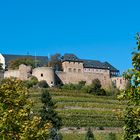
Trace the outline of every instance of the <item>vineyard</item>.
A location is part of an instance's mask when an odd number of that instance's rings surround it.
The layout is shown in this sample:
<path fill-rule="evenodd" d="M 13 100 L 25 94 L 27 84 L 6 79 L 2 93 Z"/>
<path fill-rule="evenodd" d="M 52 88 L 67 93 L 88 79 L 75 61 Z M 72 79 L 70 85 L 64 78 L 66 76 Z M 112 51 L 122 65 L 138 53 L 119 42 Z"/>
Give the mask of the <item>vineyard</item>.
<path fill-rule="evenodd" d="M 109 96 L 96 96 L 80 92 L 74 91 L 69 91 L 53 90 L 48 91 L 51 93 L 53 99 L 56 104 L 56 109 L 63 122 L 63 127 L 78 127 L 76 128 L 84 127 L 88 127 L 90 126 L 96 128 L 113 127 L 123 127 L 122 111 L 125 106 L 125 102 L 120 102 L 115 98 L 117 97 Z M 35 92 L 31 94 L 31 98 L 35 101 L 34 111 L 38 111 L 39 110 L 41 106 L 40 97 L 40 92 Z"/>

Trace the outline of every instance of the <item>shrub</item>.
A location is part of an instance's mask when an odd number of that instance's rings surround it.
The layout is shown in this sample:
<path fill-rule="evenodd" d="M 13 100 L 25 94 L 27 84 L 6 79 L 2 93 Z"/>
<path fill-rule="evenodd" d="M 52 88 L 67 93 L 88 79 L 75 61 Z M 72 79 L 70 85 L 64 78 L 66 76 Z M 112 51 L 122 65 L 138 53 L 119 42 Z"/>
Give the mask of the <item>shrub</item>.
<path fill-rule="evenodd" d="M 74 84 L 70 83 L 71 84 L 66 84 L 62 86 L 62 89 L 69 90 L 80 90 L 81 88 L 82 87 L 78 84 Z"/>
<path fill-rule="evenodd" d="M 95 79 L 91 82 L 93 83 L 91 84 L 93 92 L 95 92 L 99 90 L 100 88 L 101 90 L 102 85 L 101 87 L 101 83 L 99 79 Z"/>
<path fill-rule="evenodd" d="M 37 77 L 33 76 L 30 78 L 30 80 L 34 86 L 35 85 L 39 82 L 38 81 Z"/>
<path fill-rule="evenodd" d="M 111 133 L 108 134 L 108 139 L 106 140 L 116 140 L 116 134 L 111 132 Z"/>
<path fill-rule="evenodd" d="M 92 93 L 92 87 L 89 85 L 85 86 L 82 88 L 82 90 L 83 92 L 88 93 Z"/>
<path fill-rule="evenodd" d="M 88 128 L 88 130 L 86 134 L 85 140 L 95 140 L 94 135 L 91 129 L 92 128 Z"/>
<path fill-rule="evenodd" d="M 38 82 L 38 87 L 43 88 L 48 88 L 49 87 L 46 81 L 44 80 Z"/>
<path fill-rule="evenodd" d="M 78 85 L 81 85 L 79 86 L 84 87 L 86 83 L 86 81 L 79 81 Z"/>
<path fill-rule="evenodd" d="M 33 76 L 29 79 L 31 80 L 27 80 L 23 81 L 24 86 L 28 88 L 30 88 L 36 85 L 37 85 L 38 81 L 38 79 L 34 76 Z"/>
<path fill-rule="evenodd" d="M 104 127 L 103 126 L 99 126 L 99 130 L 104 130 Z"/>
<path fill-rule="evenodd" d="M 104 89 L 100 89 L 94 93 L 96 93 L 96 95 L 100 95 L 103 96 L 107 95 L 105 90 Z"/>

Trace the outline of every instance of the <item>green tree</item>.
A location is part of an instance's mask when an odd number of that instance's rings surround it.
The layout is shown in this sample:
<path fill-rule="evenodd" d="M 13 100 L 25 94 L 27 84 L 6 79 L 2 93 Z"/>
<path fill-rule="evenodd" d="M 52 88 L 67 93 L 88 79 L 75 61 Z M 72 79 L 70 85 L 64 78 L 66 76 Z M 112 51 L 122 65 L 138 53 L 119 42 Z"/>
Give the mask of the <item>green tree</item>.
<path fill-rule="evenodd" d="M 139 108 L 140 102 L 140 37 L 138 33 L 136 36 L 137 42 L 137 46 L 135 50 L 136 51 L 132 53 L 132 62 L 133 68 L 128 70 L 125 74 L 124 72 L 124 77 L 130 81 L 130 85 L 119 97 L 119 99 L 126 99 L 127 101 L 127 106 L 124 113 L 124 120 L 125 124 L 124 129 L 124 140 L 139 140 L 140 138 L 140 106 Z"/>
<path fill-rule="evenodd" d="M 46 90 L 42 90 L 42 93 L 41 100 L 43 104 L 43 106 L 41 110 L 40 109 L 40 114 L 41 118 L 40 127 L 44 126 L 45 123 L 50 122 L 51 122 L 52 126 L 52 128 L 50 134 L 50 138 L 53 140 L 61 140 L 61 136 L 58 132 L 59 129 L 61 128 L 62 124 L 61 118 L 60 118 L 55 110 L 54 110 L 56 107 L 48 91 L 45 89 Z"/>
<path fill-rule="evenodd" d="M 62 65 L 61 58 L 61 54 L 57 53 L 53 55 L 52 54 L 48 63 L 49 68 L 50 67 L 53 67 L 55 71 L 56 70 L 58 71 L 62 70 Z"/>
<path fill-rule="evenodd" d="M 48 136 L 50 125 L 49 123 L 43 123 L 45 124 L 41 127 L 43 128 L 38 128 L 38 126 L 40 123 L 40 117 L 35 115 L 31 113 L 32 102 L 28 97 L 29 95 L 26 88 L 23 85 L 22 81 L 15 79 L 7 78 L 9 79 L 4 79 L 0 84 L 0 140 L 43 140 Z"/>
<path fill-rule="evenodd" d="M 91 92 L 96 94 L 97 95 L 104 95 L 102 96 L 106 95 L 106 92 L 102 87 L 101 83 L 99 79 L 95 79 L 92 81 L 91 88 Z"/>
<path fill-rule="evenodd" d="M 39 61 L 36 60 L 36 62 L 34 59 L 30 58 L 26 57 L 28 58 L 24 57 L 26 58 L 18 58 L 14 60 L 9 61 L 8 64 L 8 69 L 18 69 L 19 67 L 19 65 L 24 64 L 28 66 L 32 66 L 33 68 L 38 65 L 39 65 Z"/>

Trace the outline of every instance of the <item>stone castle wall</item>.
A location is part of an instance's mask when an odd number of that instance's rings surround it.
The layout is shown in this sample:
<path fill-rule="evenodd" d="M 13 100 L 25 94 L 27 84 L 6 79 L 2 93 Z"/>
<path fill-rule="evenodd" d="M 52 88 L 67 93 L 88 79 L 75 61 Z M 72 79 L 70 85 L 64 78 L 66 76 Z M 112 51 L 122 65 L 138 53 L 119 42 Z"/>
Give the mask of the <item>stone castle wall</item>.
<path fill-rule="evenodd" d="M 126 86 L 126 81 L 121 77 L 117 77 L 111 78 L 110 75 L 110 71 L 108 70 L 100 69 L 96 69 L 86 68 L 82 69 L 83 67 L 81 63 L 69 63 L 72 65 L 68 65 L 68 63 L 64 63 L 63 65 L 64 71 L 59 72 L 61 71 L 55 73 L 53 69 L 50 67 L 40 67 L 33 69 L 32 70 L 30 66 L 20 65 L 18 70 L 9 70 L 4 73 L 4 78 L 9 77 L 14 77 L 18 78 L 22 80 L 27 80 L 32 76 L 36 76 L 39 81 L 44 80 L 47 82 L 50 87 L 55 86 L 56 82 L 56 76 L 63 84 L 67 84 L 72 83 L 76 84 L 80 81 L 86 81 L 86 85 L 90 85 L 94 79 L 99 79 L 101 83 L 104 88 L 110 87 L 112 81 L 114 82 L 117 88 L 122 89 Z"/>
<path fill-rule="evenodd" d="M 29 77 L 31 77 L 31 70 L 32 70 L 30 66 L 22 65 L 21 66 L 20 64 L 19 69 L 15 70 L 11 70 L 5 71 L 4 75 L 4 79 L 5 78 L 13 77 L 18 78 L 22 80 L 28 80 Z"/>
<path fill-rule="evenodd" d="M 4 78 L 15 77 L 15 78 L 19 78 L 20 76 L 19 70 L 7 70 L 9 71 L 5 71 L 4 76 Z"/>
<path fill-rule="evenodd" d="M 110 75 L 110 71 L 105 69 L 86 68 L 85 69 L 82 62 L 67 62 L 67 61 L 62 63 L 63 71 L 64 72 L 57 72 L 57 76 L 58 76 L 60 80 L 61 78 L 62 83 L 66 84 L 70 83 L 74 83 L 76 84 L 80 81 L 86 81 L 86 84 L 91 84 L 94 79 L 98 79 L 100 80 L 103 87 L 109 87 L 111 83 Z"/>
<path fill-rule="evenodd" d="M 127 85 L 128 81 L 122 77 L 112 77 L 111 79 L 115 86 L 120 89 L 125 89 Z"/>
<path fill-rule="evenodd" d="M 76 84 L 80 81 L 86 81 L 86 84 L 89 85 L 91 84 L 94 79 L 98 79 L 100 80 L 103 87 L 108 87 L 111 83 L 110 76 L 108 74 L 98 73 L 99 74 L 95 73 L 72 73 L 68 72 L 70 73 L 62 72 L 57 72 L 57 76 L 58 76 L 60 80 L 61 78 L 62 83 L 65 84 L 73 83 Z"/>

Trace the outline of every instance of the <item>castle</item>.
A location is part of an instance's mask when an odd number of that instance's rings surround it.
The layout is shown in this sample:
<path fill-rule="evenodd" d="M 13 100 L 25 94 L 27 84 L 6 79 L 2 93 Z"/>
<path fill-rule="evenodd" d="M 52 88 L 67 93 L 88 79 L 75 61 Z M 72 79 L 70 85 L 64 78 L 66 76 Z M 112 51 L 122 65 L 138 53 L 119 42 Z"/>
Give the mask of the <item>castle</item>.
<path fill-rule="evenodd" d="M 44 67 L 43 65 L 47 64 L 48 60 L 48 57 L 42 56 L 36 56 L 36 59 L 40 60 L 42 63 L 42 65 L 33 69 L 32 70 L 31 66 L 20 65 L 18 70 L 9 70 L 4 72 L 4 78 L 9 77 L 16 77 L 22 80 L 28 80 L 31 76 L 35 76 L 40 81 L 45 79 L 50 87 L 54 86 L 60 82 L 64 84 L 72 83 L 76 84 L 80 81 L 86 81 L 86 84 L 91 84 L 94 79 L 99 79 L 103 87 L 109 87 L 113 81 L 117 88 L 121 89 L 125 88 L 126 84 L 126 80 L 122 77 L 119 76 L 119 70 L 118 70 L 110 64 L 107 62 L 102 62 L 95 60 L 89 60 L 79 59 L 76 55 L 72 54 L 65 54 L 62 58 L 61 60 L 62 64 L 62 71 L 54 71 L 54 69 L 50 67 Z M 24 57 L 26 56 L 14 55 L 6 55 L 0 54 L 0 64 L 1 62 L 4 69 L 8 60 L 13 60 L 20 57 Z M 34 56 L 27 56 L 32 58 Z"/>

